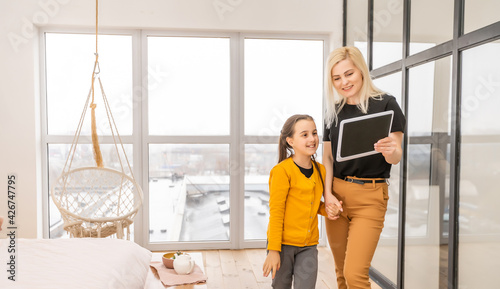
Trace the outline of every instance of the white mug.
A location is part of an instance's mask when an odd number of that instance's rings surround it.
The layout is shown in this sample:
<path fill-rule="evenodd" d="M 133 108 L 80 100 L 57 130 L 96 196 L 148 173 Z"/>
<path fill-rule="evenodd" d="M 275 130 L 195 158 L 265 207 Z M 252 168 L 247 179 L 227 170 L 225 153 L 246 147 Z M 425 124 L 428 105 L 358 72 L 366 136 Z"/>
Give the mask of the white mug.
<path fill-rule="evenodd" d="M 184 275 L 189 274 L 191 273 L 193 269 L 195 264 L 194 260 L 191 259 L 191 256 L 187 255 L 179 255 L 174 259 L 173 266 L 176 273 L 180 275 Z"/>

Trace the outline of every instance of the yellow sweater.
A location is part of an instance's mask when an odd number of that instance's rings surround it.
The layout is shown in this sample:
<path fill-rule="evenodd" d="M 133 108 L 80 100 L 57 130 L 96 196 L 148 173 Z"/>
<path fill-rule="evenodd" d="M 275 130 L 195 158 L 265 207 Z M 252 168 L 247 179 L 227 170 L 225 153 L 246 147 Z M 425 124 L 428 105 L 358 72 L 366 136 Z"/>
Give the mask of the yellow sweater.
<path fill-rule="evenodd" d="M 314 171 L 310 178 L 307 178 L 300 170 L 291 157 L 276 165 L 271 171 L 269 182 L 270 198 L 269 202 L 270 214 L 268 229 L 267 233 L 268 241 L 267 249 L 272 250 L 281 251 L 281 244 L 301 247 L 314 245 L 318 244 L 319 237 L 317 213 L 326 216 L 324 204 L 321 200 L 323 193 L 323 188 L 321 180 L 316 168 L 313 163 Z M 326 173 L 324 166 L 319 164 L 323 180 Z"/>

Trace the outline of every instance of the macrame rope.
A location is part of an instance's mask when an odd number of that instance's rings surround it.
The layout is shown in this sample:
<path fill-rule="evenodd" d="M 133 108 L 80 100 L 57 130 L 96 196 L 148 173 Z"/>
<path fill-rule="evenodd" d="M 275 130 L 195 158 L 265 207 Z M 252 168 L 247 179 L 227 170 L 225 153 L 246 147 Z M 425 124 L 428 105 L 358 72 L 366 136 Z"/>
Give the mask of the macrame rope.
<path fill-rule="evenodd" d="M 96 121 L 95 112 L 96 105 L 94 102 L 94 84 L 96 76 L 100 71 L 95 72 L 99 69 L 98 60 L 98 4 L 98 0 L 96 0 L 96 45 L 95 56 L 96 56 L 95 60 L 94 69 L 92 75 L 92 83 L 91 87 L 92 95 L 92 101 L 90 105 L 91 111 L 91 128 L 93 148 L 93 153 L 96 164 L 96 166 L 101 168 L 104 166 L 97 133 Z"/>
<path fill-rule="evenodd" d="M 119 238 L 124 238 L 126 229 L 127 240 L 130 236 L 130 227 L 143 201 L 143 193 L 136 181 L 120 135 L 101 81 L 98 50 L 98 0 L 96 0 L 96 37 L 95 60 L 91 85 L 63 170 L 62 174 L 51 189 L 51 197 L 58 208 L 64 221 L 64 229 L 73 237 L 106 237 L 115 235 Z M 95 112 L 96 105 L 95 100 L 95 89 L 100 89 L 104 107 L 106 113 L 121 171 L 105 168 L 102 162 L 102 155 L 98 141 Z M 88 108 L 91 108 L 91 130 L 94 157 L 97 167 L 84 167 L 72 169 L 74 159 Z M 86 203 L 87 209 L 82 212 L 82 203 Z M 128 175 L 124 167 L 125 163 L 128 167 Z M 125 157 L 125 162 L 120 158 Z"/>

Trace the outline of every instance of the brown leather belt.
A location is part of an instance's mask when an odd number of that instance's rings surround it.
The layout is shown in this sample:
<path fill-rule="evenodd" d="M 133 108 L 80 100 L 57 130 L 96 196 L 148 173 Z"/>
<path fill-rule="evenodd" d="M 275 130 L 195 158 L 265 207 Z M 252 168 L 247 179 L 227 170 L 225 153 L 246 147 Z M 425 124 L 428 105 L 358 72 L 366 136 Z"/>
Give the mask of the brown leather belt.
<path fill-rule="evenodd" d="M 369 183 L 385 183 L 386 181 L 385 179 L 371 180 L 367 180 L 357 179 L 346 177 L 344 180 L 351 183 L 361 184 L 361 185 Z"/>

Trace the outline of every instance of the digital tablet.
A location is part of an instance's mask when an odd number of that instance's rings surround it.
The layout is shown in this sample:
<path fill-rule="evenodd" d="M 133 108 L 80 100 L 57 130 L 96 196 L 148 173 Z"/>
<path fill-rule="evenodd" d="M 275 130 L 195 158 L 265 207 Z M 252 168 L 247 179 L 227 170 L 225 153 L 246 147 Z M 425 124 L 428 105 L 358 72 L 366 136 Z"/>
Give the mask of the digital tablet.
<path fill-rule="evenodd" d="M 378 152 L 374 150 L 374 145 L 377 141 L 386 137 L 390 134 L 394 112 L 391 110 L 347 119 L 340 122 L 338 143 L 336 157 L 336 161 L 340 162 L 370 155 L 377 154 Z"/>

